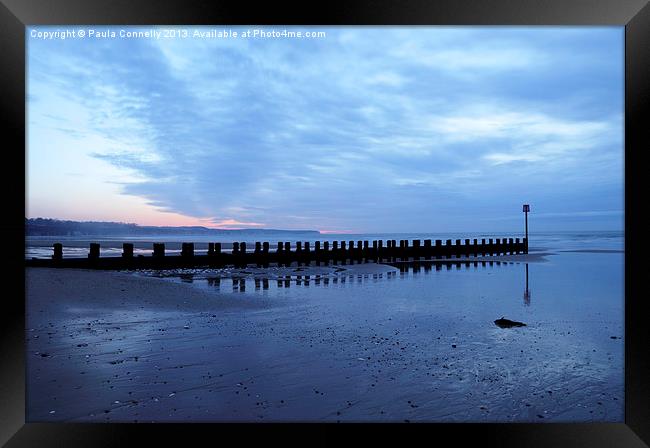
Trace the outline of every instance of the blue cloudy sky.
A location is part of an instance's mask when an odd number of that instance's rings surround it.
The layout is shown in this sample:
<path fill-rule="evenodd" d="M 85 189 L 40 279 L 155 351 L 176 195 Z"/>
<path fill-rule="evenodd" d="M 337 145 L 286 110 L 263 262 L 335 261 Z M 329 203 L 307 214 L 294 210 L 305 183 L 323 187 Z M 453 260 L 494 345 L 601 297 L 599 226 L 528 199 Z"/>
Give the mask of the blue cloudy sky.
<path fill-rule="evenodd" d="M 623 229 L 624 146 L 623 135 L 624 28 L 615 27 L 327 27 L 325 38 L 137 39 L 41 39 L 31 36 L 32 30 L 52 31 L 66 28 L 27 28 L 28 91 L 27 200 L 28 217 L 123 221 L 151 225 L 203 225 L 211 227 L 313 229 L 334 232 L 503 231 L 521 228 L 521 203 L 531 203 L 531 226 L 536 230 Z"/>

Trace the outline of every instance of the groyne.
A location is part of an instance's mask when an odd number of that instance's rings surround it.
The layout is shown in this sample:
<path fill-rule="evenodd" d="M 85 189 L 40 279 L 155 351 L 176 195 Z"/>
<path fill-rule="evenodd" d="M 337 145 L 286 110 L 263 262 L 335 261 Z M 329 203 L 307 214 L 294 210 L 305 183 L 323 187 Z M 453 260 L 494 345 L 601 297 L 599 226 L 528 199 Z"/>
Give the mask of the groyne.
<path fill-rule="evenodd" d="M 233 242 L 231 251 L 223 251 L 221 242 L 209 243 L 207 253 L 195 253 L 194 242 L 182 243 L 181 254 L 171 255 L 165 252 L 165 243 L 152 243 L 152 255 L 135 255 L 133 243 L 123 243 L 122 256 L 102 257 L 99 243 L 90 243 L 88 257 L 63 258 L 63 247 L 61 243 L 54 243 L 52 259 L 31 258 L 26 260 L 26 266 L 33 267 L 76 268 L 93 269 L 170 269 L 201 266 L 214 267 L 255 265 L 259 266 L 296 264 L 300 265 L 338 263 L 388 262 L 430 260 L 447 261 L 466 257 L 492 256 L 528 253 L 528 242 L 526 238 L 495 238 L 497 239 L 415 240 L 369 240 L 298 242 L 293 245 L 289 242 L 277 242 L 272 245 L 268 242 L 255 242 L 252 248 L 244 242 Z"/>

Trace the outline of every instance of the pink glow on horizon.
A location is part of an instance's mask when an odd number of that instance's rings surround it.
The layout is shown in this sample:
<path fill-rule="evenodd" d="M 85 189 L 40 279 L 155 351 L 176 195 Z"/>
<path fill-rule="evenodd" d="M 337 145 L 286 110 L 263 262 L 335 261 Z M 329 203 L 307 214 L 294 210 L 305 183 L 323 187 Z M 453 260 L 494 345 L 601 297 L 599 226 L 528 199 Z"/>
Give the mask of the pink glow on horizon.
<path fill-rule="evenodd" d="M 324 234 L 359 234 L 360 232 L 349 230 L 319 230 L 319 233 Z"/>
<path fill-rule="evenodd" d="M 232 230 L 246 229 L 252 227 L 262 227 L 266 224 L 253 222 L 245 222 L 234 219 L 223 219 L 216 222 L 213 217 L 205 218 L 197 218 L 174 213 L 164 212 L 164 216 L 144 217 L 136 221 L 137 224 L 147 226 L 201 226 L 213 229 Z"/>
<path fill-rule="evenodd" d="M 177 213 L 158 210 L 146 206 L 135 208 L 131 211 L 123 210 L 121 214 L 114 211 L 99 213 L 93 213 L 91 217 L 86 214 L 60 212 L 53 214 L 51 211 L 43 213 L 29 213 L 28 217 L 33 218 L 49 218 L 63 220 L 82 221 L 96 221 L 119 222 L 136 224 L 142 226 L 170 227 L 193 226 L 200 226 L 213 229 L 234 230 L 244 229 L 254 227 L 262 227 L 266 224 L 261 223 L 240 221 L 232 218 L 217 220 L 213 217 L 207 217 L 203 218 L 184 215 Z"/>

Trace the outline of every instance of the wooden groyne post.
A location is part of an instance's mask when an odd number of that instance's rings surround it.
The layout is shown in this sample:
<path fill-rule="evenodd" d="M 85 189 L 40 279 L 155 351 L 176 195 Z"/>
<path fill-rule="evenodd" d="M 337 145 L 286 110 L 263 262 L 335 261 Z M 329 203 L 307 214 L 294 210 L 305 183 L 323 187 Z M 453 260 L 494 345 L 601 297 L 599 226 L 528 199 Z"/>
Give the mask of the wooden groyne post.
<path fill-rule="evenodd" d="M 122 257 L 125 258 L 133 258 L 134 252 L 134 247 L 133 243 L 123 243 L 123 248 Z"/>
<path fill-rule="evenodd" d="M 88 257 L 91 260 L 95 260 L 99 259 L 100 255 L 100 244 L 98 243 L 90 243 L 90 247 Z"/>
<path fill-rule="evenodd" d="M 63 247 L 61 243 L 55 243 L 53 244 L 53 248 L 54 254 L 53 252 L 52 259 L 55 260 L 62 260 L 63 257 L 62 248 Z"/>

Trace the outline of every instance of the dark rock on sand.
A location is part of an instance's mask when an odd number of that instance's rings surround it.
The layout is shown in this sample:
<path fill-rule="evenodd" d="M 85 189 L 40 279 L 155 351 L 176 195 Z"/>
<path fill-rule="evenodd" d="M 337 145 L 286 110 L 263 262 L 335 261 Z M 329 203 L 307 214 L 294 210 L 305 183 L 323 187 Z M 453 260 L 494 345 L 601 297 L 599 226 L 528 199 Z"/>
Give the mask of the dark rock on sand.
<path fill-rule="evenodd" d="M 494 322 L 498 327 L 503 328 L 522 327 L 527 325 L 521 322 L 509 320 L 503 317 L 501 318 L 494 321 Z"/>

